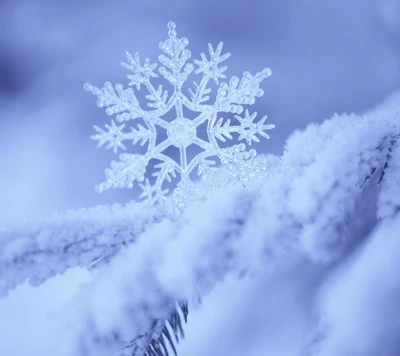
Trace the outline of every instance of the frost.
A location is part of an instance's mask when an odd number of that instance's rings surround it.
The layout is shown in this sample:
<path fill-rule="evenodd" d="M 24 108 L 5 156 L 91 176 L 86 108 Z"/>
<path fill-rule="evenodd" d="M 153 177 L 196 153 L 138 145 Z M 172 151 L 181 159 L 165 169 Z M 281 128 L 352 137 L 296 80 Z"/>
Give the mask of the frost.
<path fill-rule="evenodd" d="M 260 142 L 260 137 L 270 138 L 266 131 L 275 127 L 271 124 L 265 124 L 266 116 L 256 121 L 257 113 L 251 113 L 247 108 L 241 117 L 245 105 L 253 105 L 256 99 L 264 94 L 259 84 L 272 73 L 268 68 L 254 75 L 246 71 L 241 78 L 233 77 L 227 82 L 219 82 L 227 78 L 224 73 L 227 67 L 220 64 L 230 57 L 229 53 L 222 54 L 223 42 L 219 43 L 215 50 L 209 43 L 208 56 L 202 52 L 199 58 L 189 62 L 192 53 L 186 48 L 189 42 L 186 38 L 178 38 L 174 22 L 168 23 L 169 37 L 166 41 L 160 43 L 159 47 L 163 53 L 158 58 L 162 66 L 156 71 L 157 65 L 146 58 L 142 64 L 138 52 L 133 56 L 126 52 L 127 63 L 121 65 L 133 74 L 128 74 L 129 86 L 133 86 L 138 93 L 143 85 L 148 91 L 146 97 L 148 110 L 143 109 L 132 88 L 124 89 L 120 83 L 114 86 L 107 82 L 102 89 L 85 84 L 85 89 L 98 96 L 98 107 L 106 107 L 107 115 L 116 115 L 117 124 L 113 119 L 104 129 L 94 126 L 97 133 L 91 137 L 98 142 L 98 146 L 104 145 L 116 153 L 127 148 L 124 142 L 131 141 L 133 145 L 138 143 L 142 146 L 146 145 L 146 152 L 142 154 L 123 153 L 119 157 L 120 161 L 113 161 L 110 168 L 106 170 L 106 181 L 98 186 L 100 191 L 111 188 L 132 188 L 136 181 L 142 190 L 140 198 L 152 203 L 164 201 L 171 187 L 175 187 L 176 199 L 191 192 L 196 175 L 204 179 L 215 179 L 214 171 L 218 162 L 229 167 L 230 174 L 238 180 L 247 175 L 263 175 L 264 171 L 260 161 L 254 160 L 256 153 L 255 149 L 247 150 L 245 143 L 220 146 L 222 142 L 236 139 L 232 134 L 236 134 L 239 141 L 244 140 L 249 146 L 254 142 Z M 187 89 L 185 85 L 192 71 L 202 75 L 201 81 L 194 83 L 192 88 Z M 166 151 L 171 145 L 179 149 L 179 159 L 175 160 Z M 201 151 L 189 160 L 188 153 L 192 144 L 199 147 Z M 168 90 L 161 84 L 156 87 L 153 82 L 161 75 L 167 83 Z M 211 80 L 218 86 L 216 95 L 212 97 L 212 89 L 208 86 Z M 206 138 L 202 138 L 199 132 L 201 126 L 206 126 Z M 141 121 L 135 126 L 126 127 L 126 122 Z M 166 139 L 160 140 L 160 130 L 166 130 Z M 195 114 L 193 119 L 187 117 L 186 110 Z M 172 121 L 166 117 L 170 112 L 174 112 Z M 152 172 L 152 178 L 146 178 L 147 172 Z M 226 180 L 220 180 L 219 185 L 226 184 Z M 233 120 L 229 119 L 229 114 L 234 114 Z"/>

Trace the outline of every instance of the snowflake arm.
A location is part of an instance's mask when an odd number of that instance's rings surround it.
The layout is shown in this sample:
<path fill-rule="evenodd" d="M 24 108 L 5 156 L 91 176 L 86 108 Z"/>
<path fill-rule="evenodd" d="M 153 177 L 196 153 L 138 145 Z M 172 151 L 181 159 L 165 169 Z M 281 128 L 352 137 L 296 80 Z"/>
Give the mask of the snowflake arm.
<path fill-rule="evenodd" d="M 198 175 L 204 179 L 209 177 L 212 178 L 215 176 L 215 171 L 216 173 L 217 168 L 215 167 L 216 163 L 214 160 L 210 160 L 210 159 L 205 158 L 201 160 L 200 160 L 198 164 Z"/>
<path fill-rule="evenodd" d="M 143 66 L 141 66 L 139 54 L 136 52 L 134 57 L 131 56 L 129 52 L 126 52 L 126 57 L 129 63 L 121 62 L 121 65 L 125 68 L 133 72 L 133 74 L 128 74 L 127 77 L 130 80 L 129 85 L 131 86 L 135 85 L 137 90 L 140 90 L 141 84 L 144 84 L 150 94 L 145 97 L 149 100 L 147 106 L 151 108 L 157 109 L 160 111 L 168 111 L 167 98 L 168 100 L 168 92 L 162 89 L 164 88 L 160 84 L 156 90 L 151 81 L 152 78 L 158 78 L 158 75 L 153 71 L 157 68 L 157 64 L 151 64 L 149 58 L 146 58 Z"/>
<path fill-rule="evenodd" d="M 147 129 L 143 125 L 138 124 L 138 129 L 131 128 L 131 132 L 124 132 L 125 124 L 116 125 L 113 119 L 110 125 L 105 125 L 106 130 L 94 125 L 94 129 L 99 133 L 91 136 L 92 139 L 98 141 L 98 147 L 100 147 L 107 143 L 106 149 L 112 148 L 114 153 L 117 153 L 119 148 L 120 149 L 126 150 L 126 146 L 121 141 L 128 140 L 132 140 L 133 144 L 140 142 L 141 147 L 150 140 L 154 142 L 156 133 L 151 130 Z"/>
<path fill-rule="evenodd" d="M 163 182 L 165 178 L 167 181 L 171 182 L 171 177 L 176 177 L 175 167 L 176 163 L 171 160 L 167 160 L 154 166 L 157 170 L 152 176 L 157 177 L 157 181 L 156 185 L 158 185 L 161 187 L 162 182 Z"/>
<path fill-rule="evenodd" d="M 208 48 L 210 57 L 210 60 L 207 59 L 204 53 L 201 53 L 201 60 L 194 60 L 194 63 L 200 67 L 195 71 L 195 74 L 203 73 L 205 78 L 206 77 L 214 80 L 217 85 L 220 78 L 225 80 L 226 76 L 222 73 L 228 70 L 226 66 L 219 68 L 218 69 L 218 65 L 230 57 L 230 53 L 227 53 L 221 56 L 223 46 L 223 42 L 220 42 L 217 47 L 215 52 L 211 44 L 208 44 Z"/>
<path fill-rule="evenodd" d="M 98 133 L 91 136 L 92 139 L 98 141 L 98 147 L 100 147 L 107 143 L 106 149 L 112 148 L 115 154 L 118 150 L 120 148 L 124 150 L 126 149 L 125 145 L 121 142 L 124 140 L 124 134 L 122 131 L 126 125 L 123 124 L 119 126 L 115 124 L 114 120 L 112 120 L 110 125 L 105 125 L 107 131 L 102 129 L 95 125 L 94 128 Z"/>
<path fill-rule="evenodd" d="M 116 118 L 118 122 L 129 121 L 127 120 L 143 117 L 145 113 L 141 108 L 135 94 L 131 88 L 124 90 L 122 84 L 116 84 L 114 88 L 110 82 L 106 82 L 101 89 L 88 83 L 84 85 L 85 90 L 90 92 L 98 97 L 97 105 L 101 108 L 106 106 L 106 114 L 111 116 L 116 114 Z"/>
<path fill-rule="evenodd" d="M 210 79 L 213 79 L 216 84 L 219 84 L 219 79 L 225 79 L 226 77 L 224 73 L 228 68 L 225 66 L 219 68 L 218 65 L 230 57 L 230 53 L 227 53 L 221 56 L 223 46 L 223 42 L 220 42 L 217 47 L 215 52 L 211 44 L 208 44 L 208 48 L 209 52 L 210 60 L 208 60 L 205 54 L 201 52 L 201 60 L 194 59 L 194 62 L 198 67 L 194 74 L 198 74 L 202 73 L 203 75 L 202 80 L 198 86 L 195 82 L 195 87 L 196 93 L 194 94 L 191 90 L 190 93 L 193 100 L 193 106 L 195 106 L 210 100 L 208 95 L 211 91 L 211 89 L 205 89 Z"/>
<path fill-rule="evenodd" d="M 140 182 L 144 181 L 147 167 L 151 159 L 157 159 L 166 162 L 176 170 L 181 173 L 183 173 L 181 167 L 177 167 L 177 164 L 169 157 L 161 153 L 172 143 L 168 139 L 151 149 L 146 155 L 122 153 L 119 157 L 121 161 L 112 161 L 110 168 L 105 171 L 106 177 L 106 181 L 100 184 L 97 188 L 99 192 L 112 188 L 132 188 L 135 181 Z"/>
<path fill-rule="evenodd" d="M 223 118 L 218 119 L 215 124 L 212 128 L 212 132 L 215 137 L 222 142 L 226 142 L 226 139 L 233 139 L 232 133 L 238 133 L 239 135 L 238 140 L 246 140 L 248 145 L 251 145 L 252 141 L 256 142 L 260 142 L 260 139 L 256 136 L 259 135 L 269 140 L 270 136 L 264 131 L 272 129 L 276 126 L 272 124 L 266 125 L 264 124 L 268 116 L 264 116 L 259 122 L 253 122 L 257 116 L 256 112 L 251 115 L 247 109 L 245 112 L 245 117 L 243 118 L 238 115 L 235 115 L 235 118 L 239 121 L 239 125 L 231 125 L 231 120 L 227 119 L 225 123 Z"/>
<path fill-rule="evenodd" d="M 187 168 L 188 172 L 193 172 L 191 171 L 197 167 L 198 167 L 198 172 L 200 176 L 204 177 L 202 173 L 200 172 L 208 172 L 211 167 L 215 162 L 207 158 L 213 157 L 217 155 L 217 149 L 214 150 L 209 150 L 202 153 L 198 155 L 195 159 L 191 161 Z"/>
<path fill-rule="evenodd" d="M 134 129 L 132 126 L 131 129 L 132 130 L 130 134 L 126 134 L 126 136 L 132 139 L 134 144 L 138 143 L 140 140 L 140 145 L 142 146 L 147 142 L 150 140 L 155 140 L 156 133 L 151 131 L 147 129 L 143 126 L 139 124 L 138 125 L 138 129 Z"/>
<path fill-rule="evenodd" d="M 226 139 L 233 139 L 233 137 L 230 133 L 237 132 L 237 128 L 233 126 L 230 125 L 232 120 L 228 119 L 223 123 L 224 119 L 220 118 L 215 124 L 212 129 L 214 136 L 218 139 L 223 142 L 226 142 Z"/>
<path fill-rule="evenodd" d="M 210 88 L 207 89 L 205 88 L 208 81 L 208 80 L 203 79 L 205 78 L 204 76 L 199 86 L 195 81 L 193 84 L 195 91 L 191 89 L 189 89 L 189 91 L 190 97 L 192 101 L 188 100 L 186 101 L 186 105 L 189 107 L 195 107 L 198 105 L 208 101 L 210 98 L 208 94 L 212 93 Z"/>
<path fill-rule="evenodd" d="M 187 38 L 177 38 L 176 25 L 172 22 L 168 22 L 169 34 L 169 38 L 164 42 L 160 42 L 159 48 L 164 52 L 159 57 L 159 61 L 164 65 L 159 68 L 159 73 L 178 90 L 180 90 L 180 88 L 194 68 L 193 64 L 189 63 L 186 63 L 191 56 L 191 51 L 185 48 L 189 42 Z"/>
<path fill-rule="evenodd" d="M 135 181 L 141 182 L 145 179 L 146 168 L 148 164 L 149 160 L 146 156 L 142 156 L 138 154 L 132 154 L 124 153 L 119 156 L 120 161 L 112 161 L 110 167 L 105 171 L 106 181 L 100 184 L 97 188 L 99 192 L 112 188 L 132 188 Z"/>
<path fill-rule="evenodd" d="M 257 113 L 255 111 L 251 116 L 248 110 L 245 111 L 245 116 L 246 117 L 242 118 L 236 114 L 235 117 L 241 124 L 237 127 L 237 132 L 240 134 L 238 140 L 246 140 L 248 145 L 251 145 L 252 141 L 256 142 L 260 142 L 260 139 L 256 136 L 257 134 L 264 137 L 264 138 L 268 139 L 271 137 L 264 131 L 273 129 L 276 126 L 272 124 L 266 125 L 264 124 L 268 116 L 264 116 L 259 122 L 254 122 L 254 120 L 257 116 Z"/>
<path fill-rule="evenodd" d="M 130 80 L 129 85 L 135 85 L 138 91 L 140 88 L 141 84 L 149 82 L 151 78 L 156 78 L 159 76 L 153 72 L 157 65 L 158 64 L 150 64 L 149 58 L 146 58 L 143 66 L 140 65 L 140 58 L 138 53 L 136 52 L 134 57 L 131 56 L 129 52 L 126 52 L 126 57 L 129 63 L 121 62 L 121 65 L 125 68 L 133 72 L 133 74 L 128 74 L 127 77 Z"/>
<path fill-rule="evenodd" d="M 149 83 L 147 87 L 150 93 L 150 94 L 145 97 L 150 101 L 147 105 L 148 107 L 162 110 L 167 111 L 168 111 L 168 92 L 165 90 L 164 92 L 162 85 L 158 85 L 157 91 L 153 86 L 153 85 Z"/>
<path fill-rule="evenodd" d="M 245 72 L 240 80 L 235 76 L 230 79 L 229 84 L 224 82 L 220 84 L 217 95 L 216 101 L 214 105 L 214 110 L 221 112 L 229 112 L 241 114 L 243 110 L 243 105 L 252 105 L 257 97 L 261 97 L 264 93 L 262 89 L 260 89 L 260 83 L 271 75 L 271 70 L 267 68 L 253 76 L 250 72 Z"/>
<path fill-rule="evenodd" d="M 148 179 L 146 179 L 144 184 L 139 184 L 140 188 L 142 189 L 142 193 L 140 194 L 139 198 L 141 198 L 145 201 L 150 204 L 154 204 L 162 201 L 166 198 L 165 197 L 169 191 L 168 189 L 162 189 L 158 186 L 152 185 Z"/>

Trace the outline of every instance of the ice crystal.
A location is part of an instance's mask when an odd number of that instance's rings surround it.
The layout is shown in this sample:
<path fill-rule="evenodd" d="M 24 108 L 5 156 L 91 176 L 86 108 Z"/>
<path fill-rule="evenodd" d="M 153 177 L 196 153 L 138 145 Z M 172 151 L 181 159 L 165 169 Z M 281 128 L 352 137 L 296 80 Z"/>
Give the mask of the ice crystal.
<path fill-rule="evenodd" d="M 226 79 L 226 67 L 220 64 L 230 57 L 229 53 L 222 54 L 223 42 L 219 43 L 215 50 L 210 43 L 208 49 L 209 55 L 202 54 L 190 64 L 191 52 L 186 48 L 189 42 L 186 38 L 177 38 L 176 25 L 172 22 L 168 22 L 169 38 L 158 45 L 163 53 L 158 58 L 162 65 L 156 73 L 157 64 L 152 64 L 147 57 L 142 64 L 138 52 L 133 56 L 126 52 L 127 63 L 120 63 L 131 72 L 127 77 L 132 88 L 124 89 L 121 84 L 113 85 L 107 81 L 102 89 L 86 84 L 85 89 L 98 96 L 98 107 L 106 107 L 107 115 L 116 115 L 116 122 L 112 120 L 110 125 L 105 125 L 105 129 L 94 126 L 97 133 L 91 137 L 98 141 L 98 146 L 104 145 L 115 152 L 126 149 L 125 140 L 145 147 L 145 153 L 123 153 L 119 155 L 119 161 L 112 161 L 110 168 L 106 170 L 106 181 L 98 186 L 100 191 L 111 188 L 132 188 L 137 181 L 143 193 L 139 196 L 152 203 L 163 201 L 168 193 L 174 179 L 179 179 L 175 193 L 178 189 L 180 195 L 192 194 L 193 186 L 193 177 L 197 176 L 214 179 L 214 170 L 218 162 L 226 166 L 232 176 L 240 176 L 239 171 L 253 175 L 262 174 L 262 169 L 254 159 L 256 151 L 252 149 L 247 150 L 246 144 L 242 143 L 227 146 L 227 140 L 245 140 L 247 144 L 260 141 L 259 136 L 269 138 L 265 131 L 272 129 L 275 125 L 265 124 L 266 116 L 256 122 L 257 113 L 251 113 L 246 109 L 244 113 L 244 105 L 252 105 L 256 98 L 264 95 L 260 85 L 261 81 L 270 76 L 271 72 L 268 68 L 254 75 L 246 71 L 241 78 L 233 76 L 228 82 L 219 82 Z M 202 75 L 200 82 L 194 82 L 193 88 L 187 89 L 184 85 L 193 71 Z M 143 109 L 137 97 L 142 86 L 147 89 L 147 110 Z M 169 89 L 154 84 L 160 74 L 169 84 Z M 188 151 L 192 144 L 201 149 L 190 159 Z M 179 158 L 175 158 L 166 150 L 175 146 L 179 151 Z M 212 79 L 217 87 L 217 93 L 213 95 L 209 83 Z M 127 128 L 125 123 L 135 119 L 141 122 Z M 198 132 L 203 124 L 206 132 L 203 136 Z M 185 111 L 193 112 L 195 117 L 189 118 Z M 235 125 L 226 115 L 233 114 Z M 144 175 L 153 169 L 150 179 Z M 160 131 L 164 129 L 164 140 Z M 174 112 L 172 121 L 170 112 Z"/>

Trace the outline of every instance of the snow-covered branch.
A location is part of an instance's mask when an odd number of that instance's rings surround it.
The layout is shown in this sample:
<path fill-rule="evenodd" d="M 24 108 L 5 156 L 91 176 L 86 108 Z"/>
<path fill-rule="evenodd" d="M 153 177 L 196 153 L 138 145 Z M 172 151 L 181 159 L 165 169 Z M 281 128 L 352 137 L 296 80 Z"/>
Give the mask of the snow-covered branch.
<path fill-rule="evenodd" d="M 367 237 L 380 220 L 397 215 L 400 205 L 399 161 L 400 109 L 389 109 L 363 116 L 349 115 L 336 116 L 320 125 L 310 125 L 302 132 L 297 132 L 289 138 L 283 155 L 277 163 L 270 166 L 256 188 L 234 185 L 219 189 L 206 199 L 192 203 L 181 216 L 172 218 L 166 207 L 162 211 L 144 204 L 130 204 L 126 206 L 100 207 L 55 215 L 47 219 L 5 229 L 1 233 L 0 281 L 3 294 L 28 278 L 33 283 L 39 283 L 54 275 L 76 266 L 87 267 L 96 263 L 97 269 L 92 281 L 83 287 L 54 321 L 63 337 L 51 339 L 59 355 L 64 356 L 111 355 L 135 338 L 134 355 L 144 355 L 151 341 L 158 340 L 177 302 L 187 300 L 192 306 L 230 272 L 242 276 L 285 266 L 292 256 L 305 256 L 315 263 L 330 264 L 345 254 Z M 69 332 L 64 332 L 66 324 Z M 105 260 L 107 264 L 98 263 Z"/>
<path fill-rule="evenodd" d="M 395 216 L 382 220 L 373 231 L 370 237 L 357 253 L 357 259 L 351 259 L 351 263 L 345 264 L 334 280 L 325 287 L 320 294 L 318 302 L 318 321 L 302 356 L 364 355 L 381 355 L 385 356 L 398 354 L 398 321 L 400 316 L 397 302 L 400 296 L 400 283 L 397 272 L 400 266 L 399 254 L 400 250 L 400 216 L 397 212 Z"/>
<path fill-rule="evenodd" d="M 394 214 L 399 210 L 398 180 L 389 178 L 399 166 L 390 163 L 394 156 L 399 154 L 398 141 L 400 130 L 400 110 L 391 110 L 361 117 L 353 115 L 336 116 L 320 125 L 311 125 L 303 132 L 297 132 L 289 139 L 279 164 L 270 169 L 268 178 L 263 181 L 257 190 L 234 185 L 221 189 L 204 201 L 195 203 L 176 221 L 164 220 L 145 231 L 140 238 L 98 271 L 92 283 L 84 287 L 67 309 L 68 323 L 74 326 L 65 343 L 65 355 L 111 355 L 125 341 L 150 329 L 154 320 L 166 320 L 173 304 L 178 300 L 186 300 L 195 305 L 199 293 L 202 297 L 220 280 L 231 272 L 241 275 L 278 268 L 285 265 L 291 255 L 303 255 L 317 263 L 330 264 L 366 238 L 380 219 Z M 144 344 L 142 350 L 137 349 L 135 355 L 143 355 L 148 345 Z"/>
<path fill-rule="evenodd" d="M 101 206 L 55 214 L 46 219 L 22 222 L 19 226 L 7 227 L 0 231 L 0 296 L 3 296 L 13 288 L 27 280 L 34 285 L 38 285 L 57 274 L 64 273 L 67 269 L 75 267 L 87 267 L 107 261 L 125 246 L 133 242 L 139 234 L 145 230 L 147 226 L 162 218 L 163 213 L 146 204 L 131 204 L 124 206 L 117 205 L 109 206 Z"/>

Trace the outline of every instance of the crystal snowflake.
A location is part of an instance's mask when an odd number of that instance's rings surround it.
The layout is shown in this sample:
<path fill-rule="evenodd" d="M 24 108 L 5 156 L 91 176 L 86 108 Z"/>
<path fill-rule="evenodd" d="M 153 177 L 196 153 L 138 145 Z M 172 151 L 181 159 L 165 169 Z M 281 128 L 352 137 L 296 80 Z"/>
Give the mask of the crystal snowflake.
<path fill-rule="evenodd" d="M 111 188 L 132 188 L 136 181 L 142 190 L 140 197 L 152 203 L 163 201 L 170 190 L 171 185 L 182 194 L 189 194 L 193 187 L 193 175 L 213 179 L 217 162 L 228 167 L 234 176 L 237 171 L 260 172 L 260 168 L 253 159 L 257 152 L 253 149 L 247 150 L 244 142 L 227 146 L 227 140 L 244 140 L 249 145 L 260 140 L 259 136 L 269 138 L 266 132 L 275 126 L 265 124 L 266 116 L 256 122 L 257 113 L 251 113 L 242 106 L 254 104 L 255 98 L 264 95 L 259 83 L 271 74 L 270 68 L 253 75 L 246 71 L 241 78 L 233 76 L 228 82 L 220 81 L 226 79 L 225 71 L 227 67 L 221 65 L 231 54 L 222 54 L 223 42 L 219 43 L 215 50 L 212 45 L 208 45 L 209 57 L 203 53 L 190 64 L 191 53 L 187 48 L 188 42 L 187 38 L 177 38 L 176 25 L 172 22 L 168 22 L 169 38 L 158 45 L 162 52 L 158 59 L 162 65 L 157 71 L 169 84 L 170 93 L 161 85 L 154 84 L 159 76 L 156 72 L 157 63 L 152 64 L 147 57 L 142 64 L 137 52 L 133 57 L 126 52 L 127 63 L 120 63 L 131 72 L 127 76 L 130 86 L 136 87 L 124 89 L 120 83 L 114 86 L 107 81 L 102 89 L 85 83 L 85 89 L 98 97 L 98 107 L 106 107 L 107 115 L 116 115 L 117 124 L 113 119 L 104 129 L 94 126 L 97 133 L 91 137 L 98 142 L 98 146 L 106 145 L 117 154 L 119 149 L 126 150 L 126 141 L 145 146 L 145 153 L 123 153 L 119 155 L 119 161 L 111 161 L 111 167 L 105 171 L 106 181 L 97 187 L 101 191 Z M 185 84 L 193 71 L 197 74 L 201 74 L 201 79 L 190 88 L 186 88 Z M 143 109 L 138 100 L 142 86 L 146 88 L 147 110 Z M 189 160 L 188 151 L 190 145 L 196 145 L 201 150 Z M 179 150 L 179 157 L 173 157 L 165 151 L 172 146 Z M 217 91 L 213 97 L 210 86 L 211 79 L 215 84 Z M 134 126 L 125 127 L 133 120 L 141 121 Z M 202 124 L 206 132 L 202 138 L 199 133 Z M 225 114 L 234 114 L 234 120 L 226 118 Z M 191 119 L 184 111 L 195 113 Z M 160 132 L 163 128 L 166 133 L 163 140 Z M 146 178 L 146 173 L 153 171 L 150 178 Z M 178 178 L 178 183 L 170 183 Z"/>

